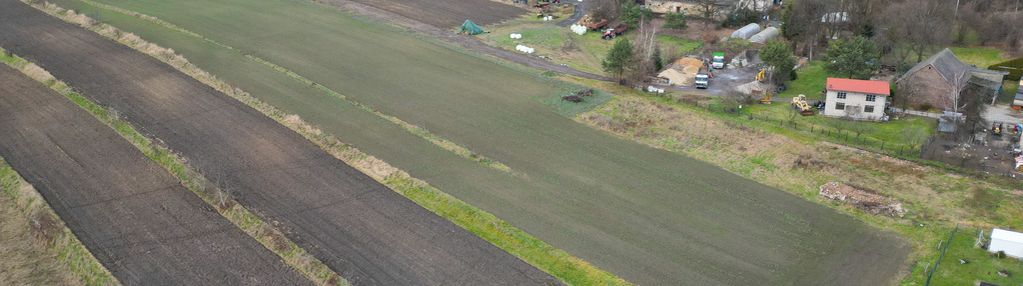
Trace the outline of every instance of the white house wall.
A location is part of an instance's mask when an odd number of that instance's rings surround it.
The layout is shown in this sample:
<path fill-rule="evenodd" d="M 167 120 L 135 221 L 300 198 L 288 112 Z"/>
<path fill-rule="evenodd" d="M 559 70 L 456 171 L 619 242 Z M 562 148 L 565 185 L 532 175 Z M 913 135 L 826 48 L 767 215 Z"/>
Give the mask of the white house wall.
<path fill-rule="evenodd" d="M 887 96 L 877 95 L 875 101 L 871 102 L 866 100 L 866 94 L 860 93 L 847 92 L 846 99 L 837 99 L 838 92 L 834 91 L 828 91 L 826 95 L 826 103 L 823 115 L 833 117 L 847 117 L 851 116 L 847 112 L 850 108 L 857 107 L 862 111 L 857 115 L 852 118 L 862 120 L 880 120 L 884 115 L 884 111 L 886 104 Z M 874 111 L 870 113 L 862 112 L 863 108 L 869 105 L 874 106 Z M 836 110 L 837 103 L 845 103 L 845 110 Z"/>

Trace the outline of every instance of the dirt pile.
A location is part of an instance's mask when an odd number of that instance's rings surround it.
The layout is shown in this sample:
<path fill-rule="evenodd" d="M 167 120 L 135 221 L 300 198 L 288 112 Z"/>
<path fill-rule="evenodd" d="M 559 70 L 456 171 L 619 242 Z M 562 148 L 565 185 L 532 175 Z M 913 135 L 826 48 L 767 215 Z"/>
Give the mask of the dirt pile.
<path fill-rule="evenodd" d="M 825 198 L 846 203 L 869 213 L 876 215 L 884 215 L 892 217 L 903 217 L 906 212 L 901 203 L 872 191 L 860 189 L 846 184 L 834 182 L 830 182 L 821 186 L 820 191 L 820 195 Z"/>

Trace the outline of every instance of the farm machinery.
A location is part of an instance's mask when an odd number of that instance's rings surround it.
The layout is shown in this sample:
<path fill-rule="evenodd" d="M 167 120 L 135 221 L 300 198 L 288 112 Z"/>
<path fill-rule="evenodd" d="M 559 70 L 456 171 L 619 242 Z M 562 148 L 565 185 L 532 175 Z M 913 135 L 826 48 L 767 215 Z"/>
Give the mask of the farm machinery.
<path fill-rule="evenodd" d="M 805 94 L 800 94 L 792 99 L 791 103 L 793 107 L 799 111 L 801 115 L 806 116 L 810 116 L 815 114 L 813 109 L 807 101 Z"/>
<path fill-rule="evenodd" d="M 621 23 L 614 27 L 615 28 L 610 28 L 605 30 L 602 36 L 602 39 L 606 40 L 610 40 L 616 37 L 621 35 L 626 31 L 628 30 L 628 25 Z"/>

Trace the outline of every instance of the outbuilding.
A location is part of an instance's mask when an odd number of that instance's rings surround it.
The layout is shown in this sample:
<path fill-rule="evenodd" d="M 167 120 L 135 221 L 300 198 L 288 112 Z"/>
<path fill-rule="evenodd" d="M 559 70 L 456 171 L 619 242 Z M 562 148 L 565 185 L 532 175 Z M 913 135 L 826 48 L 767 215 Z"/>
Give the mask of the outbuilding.
<path fill-rule="evenodd" d="M 773 27 L 769 27 L 749 38 L 749 42 L 763 44 L 779 36 L 781 31 L 777 28 Z"/>
<path fill-rule="evenodd" d="M 1023 259 L 1023 233 L 1005 230 L 996 228 L 991 232 L 990 241 L 988 248 L 988 252 L 996 253 L 1000 251 L 1004 252 L 1007 256 L 1019 259 Z"/>
<path fill-rule="evenodd" d="M 823 115 L 833 117 L 839 117 L 860 120 L 882 120 L 885 116 L 884 112 L 887 103 L 887 99 L 890 95 L 890 86 L 888 82 L 878 81 L 848 79 L 836 78 L 828 78 L 826 84 L 826 102 Z"/>
<path fill-rule="evenodd" d="M 731 34 L 731 38 L 736 38 L 743 39 L 747 40 L 761 31 L 761 26 L 756 23 L 751 23 L 735 31 Z"/>

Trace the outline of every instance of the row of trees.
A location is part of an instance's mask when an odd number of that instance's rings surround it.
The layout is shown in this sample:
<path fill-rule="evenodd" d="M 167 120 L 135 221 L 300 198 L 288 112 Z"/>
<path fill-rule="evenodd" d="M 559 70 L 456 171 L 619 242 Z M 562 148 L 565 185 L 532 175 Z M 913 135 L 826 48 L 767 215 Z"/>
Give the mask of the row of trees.
<path fill-rule="evenodd" d="M 955 43 L 964 44 L 968 43 L 986 45 L 998 44 L 1022 52 L 1023 30 L 1023 11 L 1019 0 L 861 0 L 854 1 L 841 0 L 796 0 L 787 2 L 783 16 L 783 35 L 790 40 L 797 53 L 813 58 L 818 57 L 821 49 L 834 39 L 861 36 L 872 41 L 889 64 L 900 65 L 911 59 L 919 61 L 939 48 Z"/>

